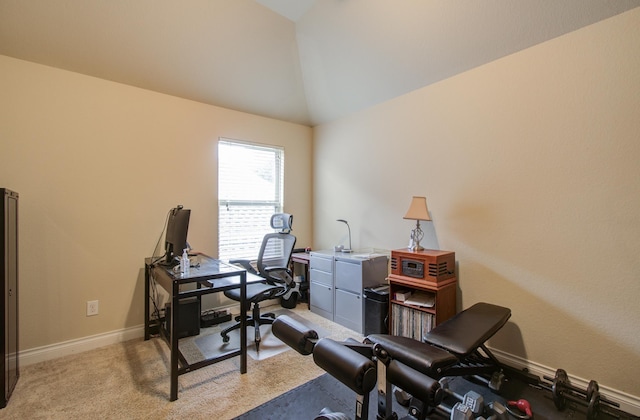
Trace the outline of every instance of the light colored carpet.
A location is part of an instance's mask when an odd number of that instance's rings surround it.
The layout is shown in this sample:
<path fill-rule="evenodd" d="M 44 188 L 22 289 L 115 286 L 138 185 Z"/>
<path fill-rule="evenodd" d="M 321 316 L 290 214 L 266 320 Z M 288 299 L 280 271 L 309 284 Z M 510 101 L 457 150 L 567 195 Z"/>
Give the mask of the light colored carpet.
<path fill-rule="evenodd" d="M 19 381 L 6 408 L 0 410 L 0 419 L 176 419 L 180 418 L 199 419 L 230 419 L 266 402 L 275 397 L 324 373 L 314 364 L 311 356 L 303 356 L 292 350 L 283 352 L 263 360 L 247 359 L 247 374 L 239 374 L 239 358 L 235 357 L 179 377 L 178 401 L 169 402 L 168 348 L 160 338 L 145 341 L 141 338 L 21 368 Z M 310 312 L 305 304 L 300 304 L 293 312 L 328 332 L 327 336 L 340 340 L 351 337 L 361 340 L 362 336 Z"/>
<path fill-rule="evenodd" d="M 234 330 L 229 333 L 229 342 L 224 343 L 220 334 L 220 332 L 229 326 L 233 325 L 237 322 L 233 320 L 209 328 L 201 329 L 200 334 L 201 335 L 181 340 L 181 349 L 187 360 L 191 363 L 204 358 L 211 358 L 229 351 L 240 349 L 240 330 Z M 263 360 L 283 352 L 292 349 L 285 344 L 272 334 L 270 326 L 264 325 L 260 327 L 261 337 L 261 343 L 257 352 L 254 339 L 255 335 L 255 330 L 253 326 L 247 327 L 247 336 L 248 344 L 247 355 L 255 360 Z M 276 316 L 285 314 L 298 321 L 305 322 L 305 320 L 294 312 L 287 309 L 279 309 L 270 311 Z M 326 336 L 329 332 L 307 320 L 306 324 L 311 328 L 315 329 L 319 336 Z"/>

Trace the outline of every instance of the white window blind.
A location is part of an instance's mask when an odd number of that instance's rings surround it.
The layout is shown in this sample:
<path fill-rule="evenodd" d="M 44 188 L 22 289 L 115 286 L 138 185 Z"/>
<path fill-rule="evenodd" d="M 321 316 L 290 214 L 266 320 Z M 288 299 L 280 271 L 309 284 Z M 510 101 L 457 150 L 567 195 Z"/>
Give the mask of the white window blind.
<path fill-rule="evenodd" d="M 270 219 L 272 214 L 283 211 L 283 202 L 284 152 L 282 148 L 247 143 L 223 139 L 218 141 L 218 180 L 219 214 L 218 238 L 219 258 L 223 260 L 238 258 L 255 259 L 258 255 L 263 236 L 273 230 L 270 226 Z"/>

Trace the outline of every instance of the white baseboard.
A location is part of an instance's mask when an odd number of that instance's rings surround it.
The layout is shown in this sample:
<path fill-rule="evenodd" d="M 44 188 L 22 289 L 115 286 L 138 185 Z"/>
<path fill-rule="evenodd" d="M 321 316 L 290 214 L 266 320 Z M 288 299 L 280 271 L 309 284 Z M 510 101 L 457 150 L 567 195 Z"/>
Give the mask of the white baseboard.
<path fill-rule="evenodd" d="M 33 364 L 87 351 L 144 336 L 144 327 L 142 325 L 128 328 L 67 341 L 59 343 L 21 351 L 19 355 L 19 362 L 20 366 L 27 366 Z"/>
<path fill-rule="evenodd" d="M 126 341 L 144 336 L 144 324 L 140 325 L 100 334 L 94 335 L 72 340 L 22 351 L 19 354 L 19 362 L 20 366 L 27 366 L 33 364 L 87 351 L 113 344 Z M 227 305 L 215 309 L 224 309 L 237 307 L 236 312 L 239 313 L 239 305 Z M 272 301 L 279 304 L 279 300 Z"/>
<path fill-rule="evenodd" d="M 19 353 L 21 367 L 91 350 L 144 336 L 144 329 L 143 325 L 124 329 L 40 347 L 23 351 Z M 526 360 L 492 348 L 491 350 L 499 360 L 510 366 L 521 369 L 527 368 L 529 372 L 542 378 L 543 376 L 554 377 L 556 370 L 549 367 Z M 620 404 L 620 409 L 635 416 L 640 416 L 640 397 L 631 395 L 617 390 L 600 385 L 599 390 L 608 399 Z M 590 382 L 582 378 L 568 375 L 572 385 L 585 390 Z"/>
<path fill-rule="evenodd" d="M 556 373 L 556 369 L 526 360 L 495 349 L 491 348 L 491 352 L 502 362 L 510 366 L 521 369 L 526 369 L 531 373 L 541 378 L 542 380 L 544 376 L 554 378 Z M 600 393 L 608 399 L 619 404 L 621 410 L 635 416 L 640 416 L 640 397 L 632 395 L 598 384 Z M 572 375 L 568 372 L 569 380 L 572 385 L 580 389 L 587 389 L 589 381 Z"/>

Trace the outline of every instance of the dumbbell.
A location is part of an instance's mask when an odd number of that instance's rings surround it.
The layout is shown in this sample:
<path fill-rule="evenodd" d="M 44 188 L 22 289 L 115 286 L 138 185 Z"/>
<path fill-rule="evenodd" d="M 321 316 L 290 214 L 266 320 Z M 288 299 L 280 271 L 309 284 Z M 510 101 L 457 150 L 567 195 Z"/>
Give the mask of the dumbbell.
<path fill-rule="evenodd" d="M 490 413 L 488 418 L 481 416 L 476 418 L 475 420 L 508 420 L 509 418 L 508 412 L 505 406 L 500 403 L 496 401 L 492 401 L 494 402 L 489 403 L 488 408 L 489 413 Z"/>
<path fill-rule="evenodd" d="M 448 414 L 450 419 L 451 420 L 468 420 L 472 419 L 479 420 L 508 420 L 508 412 L 505 406 L 496 401 L 489 403 L 489 412 L 491 413 L 487 419 L 483 416 L 475 417 L 470 407 L 467 406 L 460 402 L 457 402 L 451 409 L 443 405 L 438 406 L 437 409 Z"/>
<path fill-rule="evenodd" d="M 458 402 L 451 408 L 450 408 L 442 404 L 437 406 L 436 409 L 450 415 L 449 416 L 450 420 L 473 420 L 474 416 L 470 407 L 467 406 L 460 402 Z"/>
<path fill-rule="evenodd" d="M 599 392 L 599 384 L 594 380 L 590 381 L 586 390 L 583 390 L 574 386 L 569 383 L 567 372 L 562 369 L 557 369 L 554 379 L 543 375 L 544 380 L 552 381 L 551 389 L 544 387 L 552 392 L 554 403 L 559 410 L 563 410 L 566 406 L 566 399 L 584 405 L 597 405 L 601 402 L 608 404 L 615 407 L 619 407 L 618 403 L 609 400 L 603 397 Z M 579 394 L 581 398 L 575 396 L 574 393 Z"/>
<path fill-rule="evenodd" d="M 469 391 L 463 395 L 458 394 L 449 388 L 450 379 L 445 377 L 440 380 L 440 385 L 442 390 L 447 394 L 455 398 L 464 405 L 469 407 L 474 417 L 480 416 L 484 410 L 484 397 L 480 394 L 474 391 Z"/>
<path fill-rule="evenodd" d="M 507 407 L 513 407 L 517 408 L 520 412 L 524 412 L 526 414 L 522 415 L 513 412 L 507 408 L 507 411 L 515 417 L 517 418 L 530 419 L 533 417 L 532 409 L 528 401 L 524 399 L 520 399 L 516 401 L 507 401 Z"/>
<path fill-rule="evenodd" d="M 501 394 L 503 386 L 504 386 L 508 379 L 502 371 L 494 371 L 490 378 L 485 377 L 480 375 L 473 375 L 467 378 L 479 382 L 485 385 L 496 394 Z"/>
<path fill-rule="evenodd" d="M 600 395 L 598 383 L 593 380 L 589 382 L 587 389 L 583 390 L 570 384 L 566 371 L 562 369 L 557 369 L 554 379 L 543 375 L 544 380 L 552 381 L 551 386 L 543 385 L 541 387 L 552 392 L 553 399 L 554 403 L 558 410 L 562 411 L 566 406 L 567 400 L 587 407 L 587 419 L 595 419 L 600 411 L 600 403 L 602 402 L 614 407 L 619 407 L 618 403 L 609 400 Z"/>
<path fill-rule="evenodd" d="M 319 415 L 314 418 L 314 420 L 350 420 L 350 417 L 345 414 L 341 412 L 335 412 L 331 411 L 327 406 L 320 411 Z"/>

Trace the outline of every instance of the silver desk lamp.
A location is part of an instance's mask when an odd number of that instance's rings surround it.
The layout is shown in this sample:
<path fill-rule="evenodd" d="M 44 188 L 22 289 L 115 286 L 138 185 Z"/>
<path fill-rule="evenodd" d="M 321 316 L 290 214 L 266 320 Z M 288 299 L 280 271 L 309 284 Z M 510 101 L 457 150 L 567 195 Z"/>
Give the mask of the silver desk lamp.
<path fill-rule="evenodd" d="M 349 237 L 349 248 L 344 248 L 340 251 L 344 253 L 348 253 L 352 252 L 351 245 L 351 233 L 349 225 L 347 221 L 343 219 L 337 219 L 338 222 L 341 222 L 346 224 L 348 229 Z"/>

